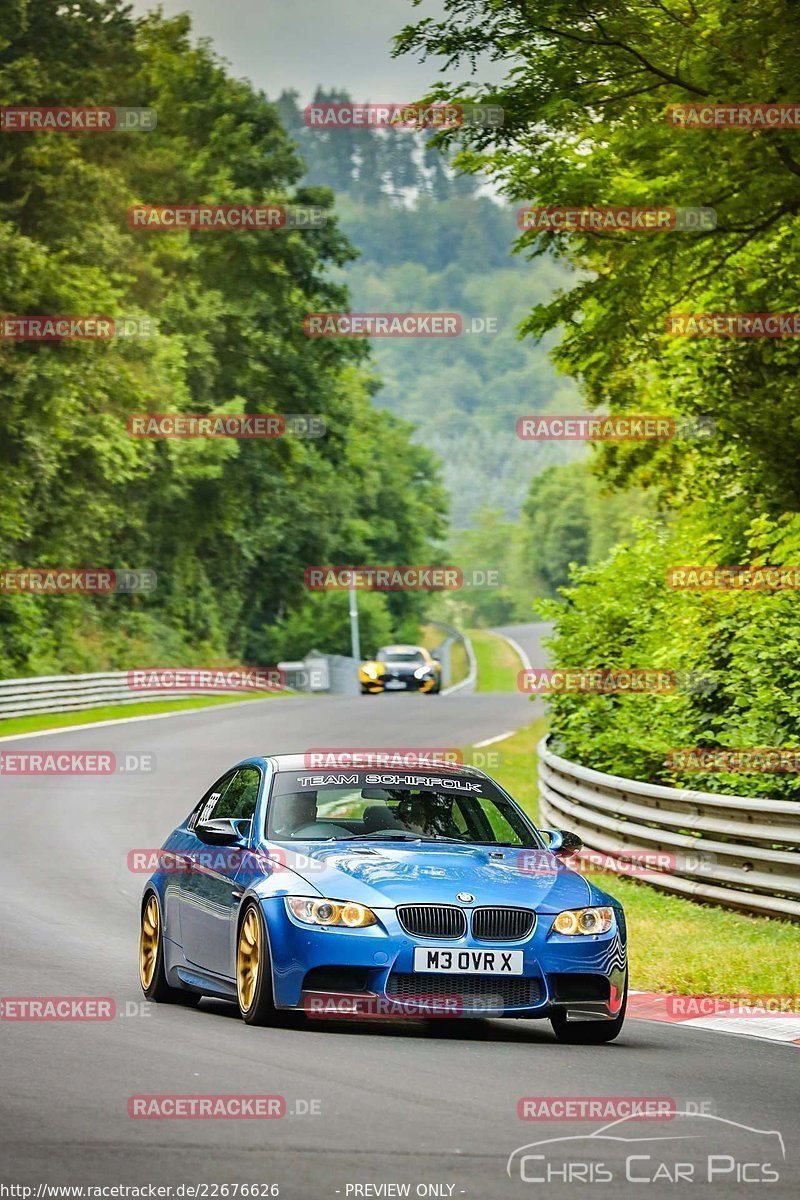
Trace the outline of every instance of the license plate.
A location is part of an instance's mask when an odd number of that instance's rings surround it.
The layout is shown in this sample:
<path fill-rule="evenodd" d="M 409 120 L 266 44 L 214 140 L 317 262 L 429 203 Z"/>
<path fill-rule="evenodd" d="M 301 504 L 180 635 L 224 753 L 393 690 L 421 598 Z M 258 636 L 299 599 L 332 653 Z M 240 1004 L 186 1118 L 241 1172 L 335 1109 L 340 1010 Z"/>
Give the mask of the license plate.
<path fill-rule="evenodd" d="M 406 685 L 404 681 L 396 680 L 387 680 L 383 686 L 387 689 L 405 689 Z"/>
<path fill-rule="evenodd" d="M 460 950 L 416 948 L 414 952 L 414 970 L 419 972 L 440 973 L 512 975 L 521 975 L 523 971 L 523 952 L 519 950 L 508 951 L 502 950 Z"/>

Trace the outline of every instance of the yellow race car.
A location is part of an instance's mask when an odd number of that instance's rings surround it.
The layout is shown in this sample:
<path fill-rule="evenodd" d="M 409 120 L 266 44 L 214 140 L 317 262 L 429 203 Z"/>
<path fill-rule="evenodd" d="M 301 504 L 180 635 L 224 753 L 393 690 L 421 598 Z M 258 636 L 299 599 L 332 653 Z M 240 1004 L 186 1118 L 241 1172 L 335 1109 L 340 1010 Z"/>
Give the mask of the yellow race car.
<path fill-rule="evenodd" d="M 424 647 L 408 645 L 381 646 L 373 660 L 365 661 L 359 669 L 359 676 L 362 694 L 371 694 L 384 691 L 417 691 L 429 694 L 440 694 L 442 666 Z"/>

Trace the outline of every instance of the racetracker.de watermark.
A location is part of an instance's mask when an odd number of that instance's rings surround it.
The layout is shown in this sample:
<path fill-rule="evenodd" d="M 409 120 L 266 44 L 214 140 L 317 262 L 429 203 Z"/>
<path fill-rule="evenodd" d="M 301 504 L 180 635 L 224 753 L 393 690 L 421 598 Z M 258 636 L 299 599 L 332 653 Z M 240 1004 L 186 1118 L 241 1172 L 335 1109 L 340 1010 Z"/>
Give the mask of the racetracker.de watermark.
<path fill-rule="evenodd" d="M 365 748 L 315 747 L 307 750 L 304 755 L 305 768 L 326 770 L 393 769 L 457 769 L 463 766 L 472 766 L 487 771 L 497 770 L 503 765 L 504 756 L 501 751 L 479 747 L 469 748 L 465 750 L 455 747 L 429 748 L 421 747 Z"/>
<path fill-rule="evenodd" d="M 586 205 L 582 206 L 529 206 L 517 210 L 517 224 L 522 231 L 553 232 L 633 232 L 654 233 L 674 231 L 683 232 L 695 232 L 715 229 L 717 222 L 716 210 L 703 207 L 655 207 Z"/>
<path fill-rule="evenodd" d="M 517 681 L 519 691 L 532 694 L 577 693 L 591 692 L 604 693 L 673 693 L 677 692 L 706 693 L 716 688 L 716 681 L 712 675 L 698 672 L 647 668 L 527 668 L 519 671 Z"/>
<path fill-rule="evenodd" d="M 456 337 L 465 334 L 495 334 L 499 332 L 499 317 L 484 315 L 463 316 L 457 313 L 437 312 L 373 312 L 369 313 L 343 312 L 317 312 L 307 314 L 303 322 L 304 331 L 310 337 L 353 338 L 357 337 L 416 338 Z"/>
<path fill-rule="evenodd" d="M 105 1022 L 113 1020 L 117 1014 L 116 1002 L 109 997 L 45 996 L 0 996 L 0 1020 L 10 1022 L 14 1021 L 27 1022 L 35 1021 L 44 1022 L 73 1022 L 98 1021 Z"/>
<path fill-rule="evenodd" d="M 421 994 L 394 998 L 369 995 L 337 994 L 333 993 L 318 994 L 308 993 L 303 997 L 303 1010 L 308 1017 L 316 1019 L 329 1019 L 380 1018 L 395 1019 L 404 1017 L 419 1018 L 453 1018 L 466 1014 L 473 1015 L 476 1010 L 489 1012 L 503 1007 L 502 997 L 488 993 L 483 996 L 465 998 L 458 994 L 433 995 Z"/>
<path fill-rule="evenodd" d="M 257 667 L 247 667 L 226 669 L 200 668 L 178 668 L 140 669 L 127 672 L 126 683 L 130 691 L 223 691 L 227 692 L 248 691 L 280 691 L 286 688 L 286 672 L 277 666 Z"/>
<path fill-rule="evenodd" d="M 735 773 L 800 773 L 800 748 L 764 747 L 732 748 L 685 747 L 669 749 L 664 760 L 664 766 L 671 770 L 687 772 Z"/>
<path fill-rule="evenodd" d="M 325 860 L 296 851 L 290 847 L 272 847 L 267 851 L 236 846 L 208 847 L 193 850 L 190 856 L 163 848 L 137 847 L 128 852 L 126 862 L 130 874 L 151 876 L 157 873 L 172 876 L 190 875 L 197 871 L 208 872 L 234 880 L 244 872 L 268 875 L 287 870 L 295 875 L 299 872 L 306 874 L 320 873 L 329 869 Z"/>
<path fill-rule="evenodd" d="M 800 337 L 800 311 L 783 312 L 718 312 L 672 313 L 666 319 L 666 332 L 672 336 L 696 337 L 769 338 Z"/>
<path fill-rule="evenodd" d="M 666 570 L 666 586 L 674 590 L 704 591 L 709 590 L 732 591 L 763 591 L 796 590 L 800 587 L 800 565 L 764 565 L 747 566 L 695 565 L 675 565 Z"/>
<path fill-rule="evenodd" d="M 691 1019 L 696 1017 L 715 1016 L 780 1016 L 800 1014 L 800 993 L 762 994 L 745 994 L 729 993 L 720 994 L 669 995 L 665 998 L 667 1015 L 679 1018 Z"/>
<path fill-rule="evenodd" d="M 328 210 L 320 206 L 272 204 L 196 204 L 150 205 L 141 204 L 128 207 L 127 221 L 130 228 L 155 232 L 198 231 L 202 232 L 249 231 L 266 231 L 284 229 L 319 229 L 327 224 Z"/>
<path fill-rule="evenodd" d="M 502 127 L 504 123 L 504 109 L 500 106 L 468 103 L 439 102 L 428 104 L 400 102 L 366 103 L 340 102 L 315 102 L 304 108 L 304 123 L 308 128 L 321 130 L 390 129 L 409 131 L 451 129 L 466 126 Z"/>
<path fill-rule="evenodd" d="M 128 1114 L 130 1118 L 142 1120 L 187 1120 L 278 1119 L 287 1115 L 286 1097 L 273 1095 L 137 1095 L 128 1100 Z"/>
<path fill-rule="evenodd" d="M 741 130 L 800 127 L 800 103 L 786 103 L 763 102 L 762 103 L 672 104 L 666 107 L 665 118 L 668 124 L 685 128 L 724 128 Z"/>
<path fill-rule="evenodd" d="M 0 340 L 17 341 L 106 341 L 129 338 L 154 336 L 157 332 L 157 322 L 151 317 L 115 317 L 92 315 L 43 315 L 29 316 L 1 315 L 0 320 Z"/>
<path fill-rule="evenodd" d="M 643 415 L 612 416 L 606 415 L 588 416 L 580 415 L 532 415 L 519 417 L 516 423 L 516 434 L 521 440 L 544 441 L 558 440 L 603 441 L 638 441 L 655 440 L 659 441 L 708 438 L 714 435 L 715 425 L 712 420 L 704 417 L 680 419 L 665 416 Z"/>
<path fill-rule="evenodd" d="M 200 870 L 228 876 L 232 879 L 242 870 L 253 871 L 260 870 L 266 872 L 282 869 L 285 865 L 279 858 L 263 852 L 240 847 L 209 847 L 192 853 L 190 857 L 163 848 L 137 847 L 127 853 L 127 868 L 130 873 L 150 876 L 156 873 L 181 876 Z"/>
<path fill-rule="evenodd" d="M 157 581 L 156 572 L 148 569 L 27 568 L 0 570 L 0 593 L 7 594 L 25 593 L 38 594 L 86 594 L 101 595 L 121 593 L 150 593 L 156 591 Z"/>
<path fill-rule="evenodd" d="M 304 764 L 306 768 L 321 769 L 371 769 L 376 768 L 385 769 L 447 767 L 458 767 L 464 765 L 464 755 L 461 749 L 452 747 L 431 748 L 409 747 L 385 748 L 351 748 L 313 747 L 304 752 Z"/>
<path fill-rule="evenodd" d="M 517 1113 L 520 1120 L 535 1121 L 567 1121 L 572 1122 L 606 1120 L 629 1118 L 641 1121 L 671 1119 L 681 1108 L 681 1103 L 674 1098 L 663 1096 L 536 1096 L 520 1098 L 517 1104 Z"/>
<path fill-rule="evenodd" d="M 130 414 L 127 419 L 127 431 L 131 436 L 149 439 L 214 438 L 268 440 L 289 436 L 309 438 L 320 438 L 326 435 L 327 427 L 325 418 L 317 414 L 172 414 Z"/>
<path fill-rule="evenodd" d="M 111 751 L 36 750 L 32 751 L 0 751 L 0 775 L 9 776 L 43 775 L 48 776 L 87 776 L 94 775 L 105 776 L 117 773 L 153 773 L 156 768 L 155 755 L 149 752 L 127 752 L 118 755 Z"/>
<path fill-rule="evenodd" d="M 501 586 L 501 575 L 499 569 L 489 568 L 466 570 L 453 566 L 386 565 L 378 566 L 328 566 L 308 566 L 304 574 L 306 588 L 313 591 L 346 590 L 352 587 L 356 590 L 389 591 L 432 591 L 472 589 L 492 589 Z"/>
<path fill-rule="evenodd" d="M 116 107 L 2 106 L 0 110 L 0 132 L 35 132 L 44 131 L 69 132 L 149 132 L 157 127 L 157 112 L 154 108 Z"/>
<path fill-rule="evenodd" d="M 669 874 L 709 870 L 716 862 L 715 856 L 704 851 L 692 850 L 678 855 L 668 852 L 621 847 L 608 851 L 593 850 L 585 847 L 570 856 L 557 855 L 549 850 L 521 850 L 509 857 L 509 865 L 524 875 L 552 877 L 566 870 L 586 876 L 607 873 L 643 878 L 663 876 Z"/>

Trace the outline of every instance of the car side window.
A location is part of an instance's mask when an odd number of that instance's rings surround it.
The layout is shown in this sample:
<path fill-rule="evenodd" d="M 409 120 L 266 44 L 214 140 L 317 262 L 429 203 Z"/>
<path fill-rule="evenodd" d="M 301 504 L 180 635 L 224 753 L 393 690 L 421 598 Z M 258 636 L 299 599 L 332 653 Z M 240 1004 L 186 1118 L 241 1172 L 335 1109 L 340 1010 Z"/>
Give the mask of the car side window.
<path fill-rule="evenodd" d="M 208 821 L 233 780 L 236 772 L 229 771 L 217 781 L 211 787 L 198 804 L 189 823 L 189 828 L 194 829 L 197 824 Z"/>
<path fill-rule="evenodd" d="M 514 846 L 528 844 L 529 835 L 521 819 L 508 804 L 499 804 L 484 797 L 470 796 L 461 798 L 457 802 L 465 825 L 471 837 L 481 841 L 497 842 Z"/>
<path fill-rule="evenodd" d="M 255 813 L 261 779 L 261 771 L 256 766 L 247 766 L 239 769 L 213 809 L 212 817 L 251 820 Z"/>

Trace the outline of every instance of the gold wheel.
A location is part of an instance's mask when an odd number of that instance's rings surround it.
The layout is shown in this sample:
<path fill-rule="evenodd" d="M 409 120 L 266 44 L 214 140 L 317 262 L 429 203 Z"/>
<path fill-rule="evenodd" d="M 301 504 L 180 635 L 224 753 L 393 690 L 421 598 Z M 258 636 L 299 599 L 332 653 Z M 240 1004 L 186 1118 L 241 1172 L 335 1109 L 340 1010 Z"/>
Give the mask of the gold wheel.
<path fill-rule="evenodd" d="M 139 963 L 141 985 L 146 992 L 152 985 L 156 970 L 160 938 L 160 916 L 157 896 L 150 894 L 142 916 Z"/>
<path fill-rule="evenodd" d="M 259 977 L 261 961 L 261 935 L 259 921 L 255 909 L 251 907 L 247 911 L 240 931 L 237 955 L 237 988 L 240 1007 L 243 1013 L 248 1013 L 253 1006 Z"/>

